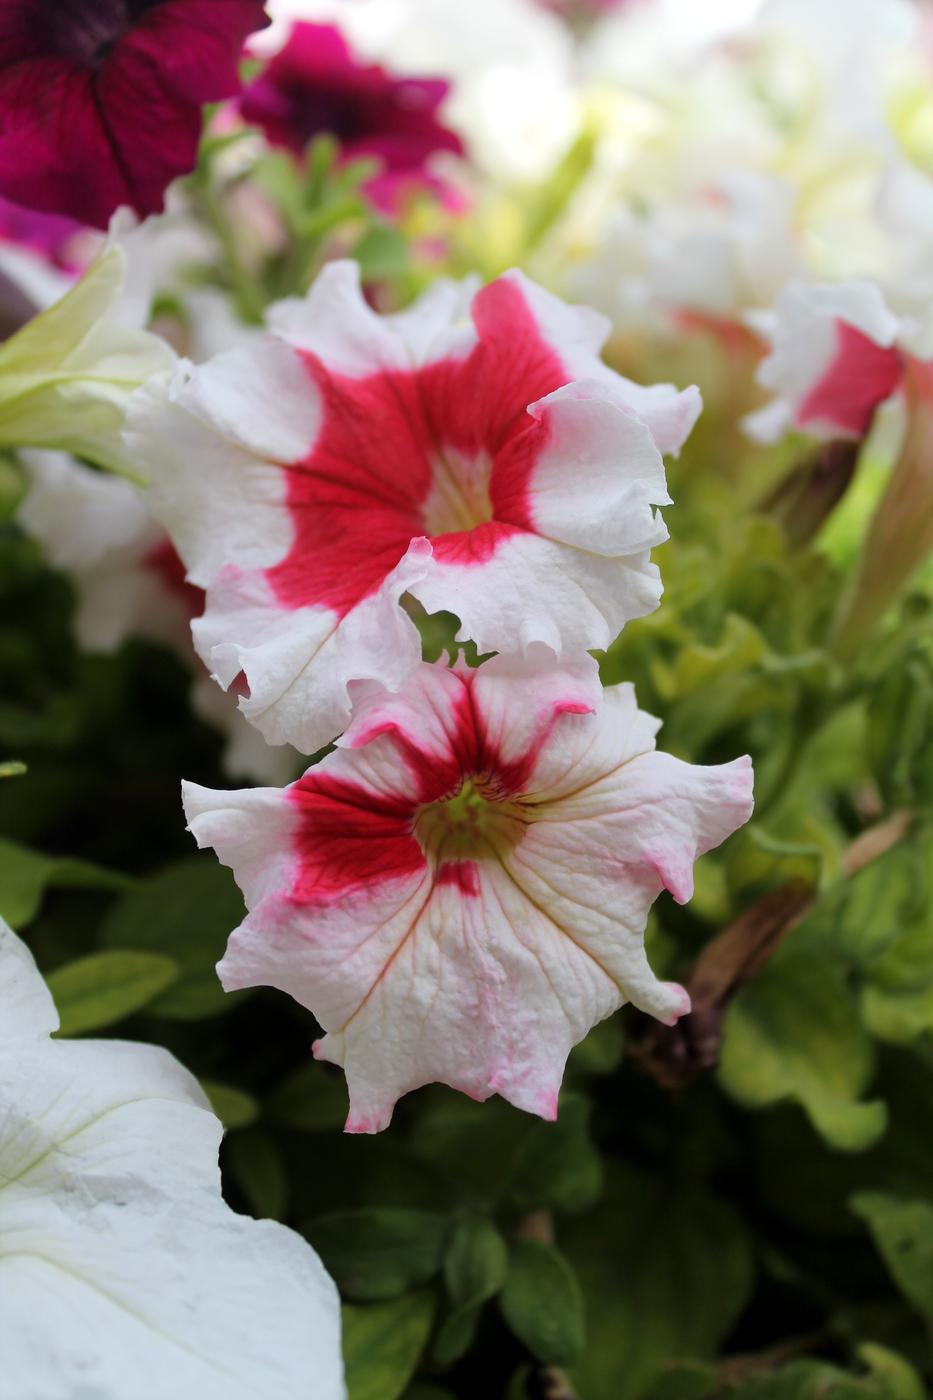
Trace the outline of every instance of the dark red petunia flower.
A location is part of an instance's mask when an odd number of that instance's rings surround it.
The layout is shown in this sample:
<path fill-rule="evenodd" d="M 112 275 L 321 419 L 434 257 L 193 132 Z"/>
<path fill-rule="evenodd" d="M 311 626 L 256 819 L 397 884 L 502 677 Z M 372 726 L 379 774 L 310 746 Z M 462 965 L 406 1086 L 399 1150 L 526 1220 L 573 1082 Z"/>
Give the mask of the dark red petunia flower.
<path fill-rule="evenodd" d="M 161 211 L 167 184 L 194 167 L 201 130 L 203 104 L 235 95 L 239 89 L 238 63 L 245 37 L 269 23 L 261 0 L 0 0 L 0 194 L 30 208 L 68 216 L 104 228 L 115 208 L 127 203 L 141 215 Z"/>
<path fill-rule="evenodd" d="M 270 143 L 301 153 L 313 137 L 327 132 L 338 139 L 344 159 L 372 156 L 381 160 L 383 170 L 367 188 L 380 205 L 393 205 L 400 185 L 408 182 L 433 183 L 424 168 L 428 157 L 440 149 L 462 154 L 461 138 L 441 124 L 437 111 L 450 87 L 444 80 L 393 76 L 379 65 L 359 62 L 336 26 L 301 22 L 294 24 L 287 42 L 245 92 L 239 105 L 244 119 L 261 127 Z"/>

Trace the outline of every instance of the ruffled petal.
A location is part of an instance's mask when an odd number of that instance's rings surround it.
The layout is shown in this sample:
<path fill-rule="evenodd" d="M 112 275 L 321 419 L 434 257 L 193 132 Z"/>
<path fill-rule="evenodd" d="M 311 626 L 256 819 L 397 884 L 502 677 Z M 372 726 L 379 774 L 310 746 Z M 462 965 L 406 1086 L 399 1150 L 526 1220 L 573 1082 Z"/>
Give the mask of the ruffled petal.
<path fill-rule="evenodd" d="M 343 616 L 328 608 L 282 609 L 263 576 L 230 568 L 219 575 L 209 595 L 211 607 L 191 625 L 195 646 L 206 666 L 226 690 L 242 677 L 246 678 L 239 709 L 272 744 L 290 743 L 308 755 L 318 751 L 345 728 L 350 716 L 349 684 L 359 679 L 373 679 L 391 688 L 400 685 L 420 659 L 420 637 L 414 624 L 399 606 L 400 597 L 422 576 L 429 547 L 424 541 L 415 541 L 399 565 L 387 576 L 379 589 Z M 255 639 L 250 645 L 237 642 L 238 637 Z"/>
<path fill-rule="evenodd" d="M 903 374 L 901 357 L 895 344 L 902 330 L 901 321 L 888 308 L 879 287 L 869 282 L 852 281 L 835 284 L 789 283 L 778 299 L 773 317 L 760 323 L 770 336 L 773 351 L 762 363 L 757 376 L 761 384 L 775 393 L 775 401 L 743 420 L 748 433 L 760 441 L 776 441 L 790 425 L 820 438 L 861 438 L 867 431 L 876 408 L 896 391 Z"/>
<path fill-rule="evenodd" d="M 533 644 L 544 644 L 559 656 L 565 649 L 607 648 L 627 621 L 649 614 L 659 605 L 662 589 L 659 569 L 650 561 L 650 548 L 668 538 L 661 518 L 655 518 L 650 543 L 634 554 L 610 558 L 529 533 L 511 533 L 495 540 L 493 549 L 478 551 L 479 541 L 468 536 L 435 548 L 422 577 L 409 589 L 429 612 L 452 611 L 460 618 L 459 640 L 473 640 L 481 652 L 498 650 L 522 653 Z"/>

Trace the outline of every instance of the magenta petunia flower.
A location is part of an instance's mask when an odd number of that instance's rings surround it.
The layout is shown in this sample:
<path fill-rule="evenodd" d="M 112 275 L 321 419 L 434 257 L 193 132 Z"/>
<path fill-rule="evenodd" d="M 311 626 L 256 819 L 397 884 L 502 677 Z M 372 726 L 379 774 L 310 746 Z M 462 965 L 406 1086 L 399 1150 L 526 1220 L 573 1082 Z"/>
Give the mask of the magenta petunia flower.
<path fill-rule="evenodd" d="M 382 171 L 367 187 L 379 205 L 392 205 L 405 184 L 431 182 L 424 165 L 435 151 L 463 152 L 460 138 L 441 124 L 437 111 L 448 91 L 448 83 L 438 79 L 394 76 L 378 65 L 360 63 L 335 25 L 296 22 L 284 47 L 270 61 L 259 78 L 248 87 L 239 104 L 244 119 L 261 127 L 270 143 L 301 153 L 312 138 L 326 132 L 338 138 L 344 158 L 375 157 L 382 163 Z"/>
<path fill-rule="evenodd" d="M 398 1097 L 426 1083 L 441 1081 L 482 1101 L 497 1092 L 518 1107 L 553 1119 L 566 1056 L 591 1027 L 627 1001 L 670 1025 L 691 1008 L 684 988 L 655 977 L 642 940 L 649 908 L 664 887 L 681 903 L 692 897 L 694 859 L 730 836 L 752 813 L 752 770 L 747 756 L 718 767 L 696 767 L 654 749 L 658 722 L 638 709 L 631 685 L 601 694 L 595 662 L 586 656 L 558 667 L 546 647 L 523 659 L 500 656 L 474 670 L 422 664 L 399 694 L 368 684 L 358 688 L 353 720 L 337 749 L 288 788 L 219 792 L 185 784 L 185 808 L 193 835 L 233 868 L 250 912 L 231 938 L 218 971 L 227 990 L 260 984 L 278 987 L 312 1010 L 327 1034 L 313 1046 L 316 1057 L 345 1067 L 350 1095 L 349 1132 L 375 1132 L 387 1126 Z"/>
<path fill-rule="evenodd" d="M 203 104 L 232 96 L 239 90 L 238 63 L 245 36 L 269 23 L 261 0 L 0 0 L 0 194 L 30 208 L 66 215 L 103 229 L 117 206 L 129 205 L 142 215 L 160 211 L 168 183 L 194 167 L 201 130 Z"/>
<path fill-rule="evenodd" d="M 78 270 L 70 251 L 84 227 L 80 222 L 65 215 L 42 213 L 22 206 L 0 197 L 0 244 L 11 244 L 38 254 L 52 264 L 70 271 Z"/>

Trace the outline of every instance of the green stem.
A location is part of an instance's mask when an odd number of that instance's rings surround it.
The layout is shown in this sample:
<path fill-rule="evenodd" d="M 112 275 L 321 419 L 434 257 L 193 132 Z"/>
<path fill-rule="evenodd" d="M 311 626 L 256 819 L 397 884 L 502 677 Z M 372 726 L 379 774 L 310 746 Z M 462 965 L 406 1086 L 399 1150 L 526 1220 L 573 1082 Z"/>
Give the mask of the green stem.
<path fill-rule="evenodd" d="M 198 178 L 193 185 L 193 190 L 205 220 L 216 236 L 221 246 L 238 312 L 244 321 L 255 324 L 261 324 L 265 305 L 263 296 L 253 277 L 244 265 L 240 256 L 233 227 L 218 191 L 211 182 L 208 172 L 202 178 Z"/>

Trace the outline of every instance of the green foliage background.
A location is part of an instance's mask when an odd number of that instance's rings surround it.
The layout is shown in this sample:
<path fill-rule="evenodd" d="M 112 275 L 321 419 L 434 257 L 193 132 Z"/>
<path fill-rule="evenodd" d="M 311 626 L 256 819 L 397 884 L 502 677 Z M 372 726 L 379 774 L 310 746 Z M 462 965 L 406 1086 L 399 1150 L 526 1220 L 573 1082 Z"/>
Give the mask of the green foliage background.
<path fill-rule="evenodd" d="M 670 541 L 657 554 L 667 592 L 657 613 L 631 625 L 602 661 L 605 684 L 634 680 L 642 707 L 662 717 L 661 746 L 692 762 L 717 763 L 749 751 L 756 765 L 756 817 L 724 847 L 699 862 L 696 897 L 685 909 L 662 897 L 648 929 L 654 969 L 690 985 L 698 1011 L 679 1030 L 661 1030 L 628 1009 L 596 1028 L 571 1055 L 557 1123 L 544 1124 L 495 1099 L 483 1106 L 436 1086 L 402 1100 L 390 1129 L 376 1138 L 342 1136 L 347 1099 L 341 1073 L 311 1060 L 312 1018 L 273 990 L 224 995 L 212 969 L 243 909 L 233 878 L 184 833 L 179 779 L 221 787 L 220 738 L 189 712 L 190 675 L 168 652 L 134 642 L 110 658 L 79 654 L 72 637 L 73 595 L 13 523 L 23 479 L 13 460 L 0 463 L 0 784 L 0 911 L 29 941 L 59 1005 L 63 1035 L 110 1034 L 164 1044 L 200 1077 L 228 1130 L 222 1153 L 228 1199 L 239 1209 L 288 1221 L 312 1241 L 342 1289 L 350 1400 L 825 1400 L 922 1400 L 933 1376 L 933 903 L 933 617 L 928 576 L 843 660 L 833 648 L 834 622 L 849 592 L 866 522 L 891 465 L 870 441 L 835 509 L 807 469 L 776 491 L 812 449 L 796 441 L 771 454 L 750 450 L 735 428 L 749 388 L 701 337 L 678 357 L 613 346 L 615 364 L 640 379 L 700 380 L 708 408 L 682 460 L 671 465 Z M 351 174 L 327 184 L 327 149 L 316 149 L 304 191 L 286 164 L 270 156 L 257 174 L 293 226 L 291 254 L 266 270 L 266 288 L 229 273 L 242 315 L 255 317 L 264 300 L 307 282 L 327 232 L 360 214 Z M 354 246 L 369 278 L 393 279 L 401 301 L 417 286 L 404 237 L 372 220 Z M 451 635 L 450 618 L 423 619 L 426 655 L 439 655 Z M 191 194 L 210 191 L 202 169 Z"/>

